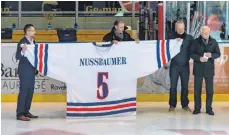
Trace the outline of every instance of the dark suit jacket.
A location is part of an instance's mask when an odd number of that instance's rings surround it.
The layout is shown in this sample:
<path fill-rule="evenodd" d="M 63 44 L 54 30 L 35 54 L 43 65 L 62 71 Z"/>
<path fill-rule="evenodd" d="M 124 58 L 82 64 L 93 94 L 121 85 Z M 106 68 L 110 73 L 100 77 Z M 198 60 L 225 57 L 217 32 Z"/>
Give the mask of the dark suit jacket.
<path fill-rule="evenodd" d="M 207 46 L 203 43 L 201 35 L 200 37 L 194 40 L 190 50 L 191 54 L 191 58 L 194 59 L 193 75 L 201 76 L 205 76 L 205 77 L 209 76 L 213 76 L 215 75 L 215 71 L 214 60 L 215 59 L 219 58 L 221 54 L 220 51 L 218 44 L 216 40 L 210 37 Z M 201 57 L 207 52 L 213 53 L 211 58 L 209 58 L 207 62 L 200 62 L 200 57 Z"/>
<path fill-rule="evenodd" d="M 124 30 L 123 33 L 123 37 L 124 35 L 123 39 L 120 38 L 116 36 L 114 32 L 115 30 L 114 26 L 111 31 L 112 32 L 110 32 L 103 37 L 103 42 L 110 42 L 111 41 L 112 43 L 113 40 L 122 41 L 134 41 L 134 39 L 132 39 L 130 35 Z"/>
<path fill-rule="evenodd" d="M 21 53 L 22 49 L 20 45 L 22 44 L 26 44 L 25 43 L 29 45 L 30 43 L 26 37 L 24 37 L 24 39 L 23 37 L 17 45 L 16 58 L 16 60 L 19 60 L 18 71 L 19 76 L 23 74 L 24 75 L 27 77 L 32 77 L 39 72 L 37 72 L 37 71 L 28 60 L 27 58 L 21 55 Z M 34 43 L 35 45 L 35 40 Z"/>
<path fill-rule="evenodd" d="M 172 63 L 176 63 L 174 64 L 181 66 L 189 65 L 190 56 L 189 51 L 190 53 L 190 48 L 192 44 L 193 38 L 192 36 L 185 33 L 184 32 L 184 37 L 182 45 L 180 49 L 180 52 L 172 59 Z M 176 35 L 175 31 L 174 33 L 173 33 L 169 35 L 168 35 L 167 39 L 173 39 L 177 38 Z"/>

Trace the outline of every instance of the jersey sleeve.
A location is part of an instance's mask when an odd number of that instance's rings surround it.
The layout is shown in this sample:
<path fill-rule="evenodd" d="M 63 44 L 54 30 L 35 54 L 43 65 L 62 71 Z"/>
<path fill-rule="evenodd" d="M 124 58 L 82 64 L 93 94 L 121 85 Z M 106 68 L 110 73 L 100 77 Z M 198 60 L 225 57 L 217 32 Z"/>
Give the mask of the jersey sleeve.
<path fill-rule="evenodd" d="M 30 63 L 34 66 L 34 68 L 38 70 L 38 72 L 45 76 L 47 76 L 51 78 L 65 82 L 66 82 L 66 50 L 66 45 L 50 44 L 35 44 L 37 45 L 32 45 L 28 46 L 28 49 L 25 54 Z"/>
<path fill-rule="evenodd" d="M 180 48 L 182 43 L 182 40 L 178 41 L 179 40 L 155 40 L 151 41 L 141 41 L 141 42 L 138 47 L 139 49 L 137 50 L 140 50 L 136 53 L 138 66 L 135 66 L 138 68 L 134 68 L 137 70 L 137 78 L 139 78 L 151 74 L 157 70 L 161 68 L 165 65 L 176 55 L 180 52 Z"/>

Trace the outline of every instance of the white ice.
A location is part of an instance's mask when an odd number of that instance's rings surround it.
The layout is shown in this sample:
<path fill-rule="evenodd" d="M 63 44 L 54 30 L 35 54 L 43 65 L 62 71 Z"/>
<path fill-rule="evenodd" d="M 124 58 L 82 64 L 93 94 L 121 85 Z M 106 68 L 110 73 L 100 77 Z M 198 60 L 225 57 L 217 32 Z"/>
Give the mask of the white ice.
<path fill-rule="evenodd" d="M 38 119 L 33 119 L 28 122 L 20 121 L 16 120 L 16 103 L 2 103 L 2 113 L 1 117 L 2 119 L 1 123 L 2 129 L 1 134 L 4 135 L 229 135 L 229 102 L 216 102 L 212 105 L 216 116 L 210 116 L 205 113 L 205 108 L 203 103 L 202 114 L 194 116 L 191 112 L 184 112 L 179 104 L 174 112 L 168 112 L 168 103 L 164 102 L 154 102 L 152 103 L 138 103 L 137 108 L 137 117 L 133 116 L 100 118 L 65 119 L 65 111 L 66 103 L 33 103 L 31 112 L 36 115 L 40 115 Z M 193 103 L 190 103 L 190 106 L 193 110 Z"/>

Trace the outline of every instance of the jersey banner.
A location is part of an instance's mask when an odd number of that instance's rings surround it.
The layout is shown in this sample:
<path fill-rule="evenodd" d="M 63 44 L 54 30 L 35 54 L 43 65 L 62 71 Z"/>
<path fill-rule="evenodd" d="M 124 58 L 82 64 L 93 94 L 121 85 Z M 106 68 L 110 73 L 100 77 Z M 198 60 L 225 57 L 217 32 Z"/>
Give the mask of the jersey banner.
<path fill-rule="evenodd" d="M 16 60 L 15 56 L 17 47 L 17 43 L 2 43 L 1 46 L 1 90 L 1 94 L 18 94 L 19 90 L 19 85 L 18 66 L 19 62 Z M 35 84 L 35 94 L 62 94 L 66 93 L 66 87 L 65 83 L 48 77 L 46 76 L 36 75 Z"/>
<path fill-rule="evenodd" d="M 138 87 L 137 92 L 143 94 L 147 94 L 147 93 L 151 94 L 156 93 L 154 94 L 163 93 L 169 94 L 170 86 L 169 68 L 169 64 L 168 62 L 167 68 L 162 68 L 151 74 L 145 77 L 138 79 Z M 218 42 L 220 49 L 221 53 L 221 57 L 215 60 L 215 68 L 214 87 L 214 93 L 217 94 L 229 94 L 229 58 L 228 60 L 229 52 L 229 41 L 225 42 L 219 41 L 221 42 Z M 191 58 L 190 63 L 190 70 L 189 89 L 189 93 L 193 94 L 194 92 L 194 85 L 193 66 L 193 61 Z M 179 78 L 177 89 L 179 93 L 181 90 L 181 82 Z M 203 91 L 205 94 L 205 83 L 203 80 Z"/>
<path fill-rule="evenodd" d="M 167 63 L 178 53 L 179 53 L 182 41 L 172 40 L 164 40 L 158 41 L 154 40 L 152 41 L 141 41 L 138 45 L 134 42 L 122 42 L 115 45 L 110 45 L 110 43 L 74 43 L 54 44 L 56 43 L 44 44 L 28 45 L 28 49 L 25 54 L 25 56 L 36 69 L 45 76 L 65 82 L 67 86 L 67 117 L 81 117 L 102 116 L 135 114 L 136 108 L 136 94 L 137 78 L 139 78 L 151 74 L 162 67 Z"/>

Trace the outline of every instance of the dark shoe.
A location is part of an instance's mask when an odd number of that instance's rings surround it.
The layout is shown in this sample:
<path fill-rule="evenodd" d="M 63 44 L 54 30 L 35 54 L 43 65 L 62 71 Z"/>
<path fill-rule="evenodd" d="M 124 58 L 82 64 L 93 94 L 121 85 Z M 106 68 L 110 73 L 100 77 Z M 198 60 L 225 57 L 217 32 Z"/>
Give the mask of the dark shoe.
<path fill-rule="evenodd" d="M 175 111 L 175 107 L 171 106 L 170 105 L 169 112 Z"/>
<path fill-rule="evenodd" d="M 181 108 L 185 111 L 192 112 L 190 108 L 188 106 L 186 107 Z"/>
<path fill-rule="evenodd" d="M 200 110 L 194 110 L 193 113 L 195 115 L 200 113 Z"/>
<path fill-rule="evenodd" d="M 209 110 L 205 112 L 210 115 L 214 115 L 214 112 L 212 110 Z"/>
<path fill-rule="evenodd" d="M 18 117 L 17 116 L 17 120 L 26 121 L 30 121 L 30 118 L 26 117 L 23 115 Z"/>
<path fill-rule="evenodd" d="M 30 118 L 38 118 L 38 116 L 33 115 L 30 113 L 26 114 L 23 116 Z"/>

